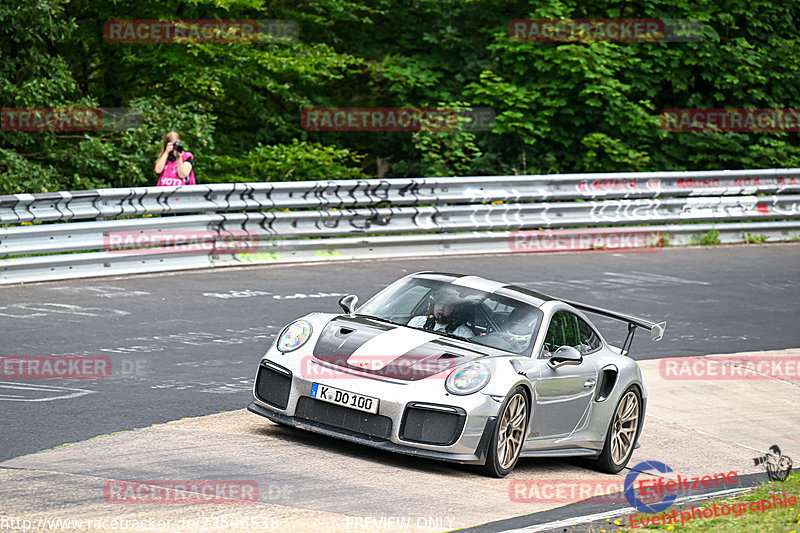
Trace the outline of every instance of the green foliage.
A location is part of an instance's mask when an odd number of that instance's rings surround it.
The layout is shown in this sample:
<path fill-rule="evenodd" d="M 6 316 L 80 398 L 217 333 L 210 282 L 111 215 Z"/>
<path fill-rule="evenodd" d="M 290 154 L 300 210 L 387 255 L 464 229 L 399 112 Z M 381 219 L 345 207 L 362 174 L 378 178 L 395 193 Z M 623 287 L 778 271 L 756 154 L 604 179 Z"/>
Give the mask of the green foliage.
<path fill-rule="evenodd" d="M 463 131 L 423 131 L 412 134 L 415 147 L 419 149 L 427 168 L 424 175 L 437 176 L 452 176 L 468 174 L 473 162 L 482 155 L 481 151 L 475 143 L 475 133 Z"/>
<path fill-rule="evenodd" d="M 661 232 L 657 232 L 659 233 L 653 235 L 655 238 L 655 242 L 654 247 L 671 247 L 671 238 L 669 233 Z"/>
<path fill-rule="evenodd" d="M 768 240 L 768 235 L 763 234 L 742 233 L 746 243 L 762 244 Z"/>
<path fill-rule="evenodd" d="M 257 179 L 338 179 L 364 176 L 356 166 L 364 156 L 337 144 L 306 141 L 299 122 L 299 111 L 327 92 L 338 89 L 325 87 L 363 69 L 363 59 L 339 52 L 327 41 L 336 40 L 331 28 L 341 21 L 360 24 L 371 9 L 351 2 L 328 0 L 298 10 L 289 2 L 266 9 L 260 0 L 198 0 L 185 6 L 148 0 L 114 2 L 54 0 L 32 0 L 18 6 L 0 4 L 0 88 L 0 106 L 9 108 L 80 107 L 125 107 L 142 116 L 141 128 L 125 131 L 71 132 L 0 131 L 0 194 L 105 187 L 155 185 L 153 169 L 165 133 L 177 130 L 188 150 L 193 152 L 199 182 L 246 181 Z M 291 19 L 325 28 L 310 42 L 206 43 L 184 44 L 108 43 L 103 37 L 103 21 L 119 19 L 179 19 Z"/>
<path fill-rule="evenodd" d="M 453 176 L 469 174 L 476 161 L 483 155 L 476 143 L 476 134 L 465 130 L 469 119 L 457 113 L 470 108 L 464 106 L 462 101 L 448 105 L 440 102 L 436 107 L 451 109 L 456 113 L 453 122 L 456 128 L 443 130 L 434 124 L 424 124 L 421 130 L 413 133 L 412 138 L 414 146 L 422 155 L 422 159 L 425 164 L 424 176 Z"/>
<path fill-rule="evenodd" d="M 261 182 L 266 181 L 283 181 L 368 178 L 357 166 L 364 156 L 345 149 L 338 149 L 333 146 L 307 142 L 299 142 L 295 139 L 291 144 L 284 144 L 265 146 L 260 145 L 245 153 L 242 157 L 228 156 L 212 156 L 211 161 L 211 172 L 222 177 L 223 181 Z"/>
<path fill-rule="evenodd" d="M 388 0 L 316 0 L 312 2 L 248 0 L 114 0 L 30 0 L 0 4 L 0 108 L 85 107 L 129 108 L 142 115 L 142 126 L 128 131 L 64 132 L 0 131 L 0 194 L 155 184 L 153 166 L 165 132 L 176 129 L 193 155 L 200 182 L 426 176 L 486 175 L 532 173 L 800 167 L 800 137 L 795 133 L 678 133 L 661 130 L 658 113 L 668 108 L 800 108 L 800 37 L 797 32 L 800 4 L 765 0 L 655 1 L 632 3 L 549 0 L 533 4 L 516 0 L 418 0 L 410 4 Z M 365 132 L 309 132 L 300 127 L 300 112 L 307 107 L 407 107 L 469 106 L 494 108 L 497 118 L 493 131 Z M 697 42 L 654 42 L 515 42 L 508 37 L 509 22 L 516 18 L 682 18 L 704 22 L 703 39 Z M 232 43 L 112 43 L 103 38 L 103 22 L 118 19 L 289 19 L 298 23 L 299 40 Z"/>
<path fill-rule="evenodd" d="M 690 239 L 690 245 L 710 246 L 717 245 L 721 243 L 719 236 L 719 231 L 715 229 L 712 229 L 704 234 L 692 235 Z"/>

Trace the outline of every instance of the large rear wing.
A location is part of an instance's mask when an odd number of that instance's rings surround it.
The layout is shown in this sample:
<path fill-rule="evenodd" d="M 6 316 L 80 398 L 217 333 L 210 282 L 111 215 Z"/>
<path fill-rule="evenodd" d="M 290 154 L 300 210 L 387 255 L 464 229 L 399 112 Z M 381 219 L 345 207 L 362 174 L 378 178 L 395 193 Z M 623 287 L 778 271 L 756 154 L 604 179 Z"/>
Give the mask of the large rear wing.
<path fill-rule="evenodd" d="M 664 321 L 658 323 L 605 309 L 576 302 L 565 300 L 561 300 L 565 303 L 582 311 L 625 322 L 628 324 L 628 331 L 627 336 L 620 351 L 623 355 L 627 355 L 630 349 L 632 342 L 634 333 L 637 327 L 650 331 L 652 340 L 657 341 L 661 340 L 664 334 L 666 327 L 666 322 Z"/>

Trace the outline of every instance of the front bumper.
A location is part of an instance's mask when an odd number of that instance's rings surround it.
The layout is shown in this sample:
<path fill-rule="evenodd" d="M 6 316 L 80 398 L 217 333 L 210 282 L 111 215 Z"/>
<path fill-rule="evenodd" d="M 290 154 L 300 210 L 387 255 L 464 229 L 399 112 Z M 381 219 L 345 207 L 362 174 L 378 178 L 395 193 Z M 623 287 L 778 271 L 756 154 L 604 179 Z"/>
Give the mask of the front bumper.
<path fill-rule="evenodd" d="M 251 412 L 262 416 L 274 422 L 355 443 L 365 445 L 385 451 L 462 464 L 477 464 L 482 466 L 485 462 L 492 431 L 497 417 L 491 417 L 480 440 L 476 454 L 456 454 L 417 448 L 407 445 L 396 444 L 390 441 L 373 438 L 359 433 L 300 418 L 282 415 L 277 412 L 258 404 L 254 401 L 246 408 Z"/>
<path fill-rule="evenodd" d="M 269 353 L 260 363 L 254 389 L 254 399 L 247 409 L 278 423 L 389 451 L 463 464 L 484 464 L 501 399 L 480 392 L 466 396 L 451 395 L 445 391 L 442 379 L 425 379 L 414 382 L 371 378 L 360 373 L 344 372 L 317 362 L 279 355 L 271 358 Z M 378 413 L 372 414 L 320 401 L 309 396 L 313 382 L 379 399 Z"/>

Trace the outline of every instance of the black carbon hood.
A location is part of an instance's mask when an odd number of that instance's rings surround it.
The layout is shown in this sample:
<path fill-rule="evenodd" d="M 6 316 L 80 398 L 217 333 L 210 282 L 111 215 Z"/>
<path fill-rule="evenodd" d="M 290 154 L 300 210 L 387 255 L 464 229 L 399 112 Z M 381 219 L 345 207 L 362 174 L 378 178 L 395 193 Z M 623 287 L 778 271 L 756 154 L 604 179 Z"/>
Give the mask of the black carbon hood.
<path fill-rule="evenodd" d="M 314 358 L 322 362 L 358 372 L 383 377 L 412 381 L 426 378 L 460 364 L 485 355 L 482 351 L 466 346 L 468 343 L 411 328 L 395 325 L 361 316 L 355 317 L 342 316 L 331 320 L 322 331 L 313 351 Z M 370 350 L 356 352 L 370 341 Z M 404 338 L 413 338 L 410 344 L 397 341 Z"/>

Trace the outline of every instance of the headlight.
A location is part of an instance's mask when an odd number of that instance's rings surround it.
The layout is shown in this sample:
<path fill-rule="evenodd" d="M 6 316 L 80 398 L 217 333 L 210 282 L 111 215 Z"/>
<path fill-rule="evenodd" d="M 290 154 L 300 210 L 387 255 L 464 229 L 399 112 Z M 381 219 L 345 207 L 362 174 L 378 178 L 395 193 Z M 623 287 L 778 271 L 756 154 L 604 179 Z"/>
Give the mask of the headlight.
<path fill-rule="evenodd" d="M 293 351 L 299 348 L 311 337 L 312 331 L 312 327 L 310 323 L 304 320 L 298 320 L 286 327 L 281 334 L 277 343 L 277 349 L 284 353 Z"/>
<path fill-rule="evenodd" d="M 445 382 L 445 387 L 449 393 L 460 395 L 468 395 L 476 392 L 484 388 L 491 378 L 491 374 L 487 366 L 478 362 L 473 362 L 459 366 L 450 373 Z"/>

